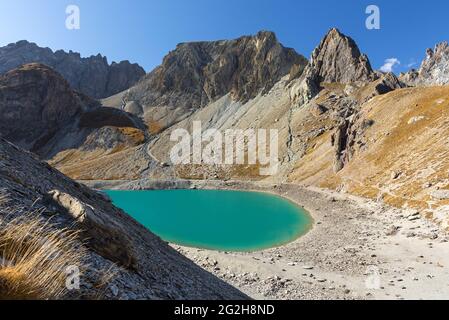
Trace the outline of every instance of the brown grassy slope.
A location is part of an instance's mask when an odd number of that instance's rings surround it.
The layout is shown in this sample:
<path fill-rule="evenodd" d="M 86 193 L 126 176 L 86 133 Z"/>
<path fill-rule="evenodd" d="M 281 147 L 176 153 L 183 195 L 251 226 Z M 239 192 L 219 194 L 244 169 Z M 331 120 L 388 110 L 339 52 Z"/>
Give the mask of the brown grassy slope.
<path fill-rule="evenodd" d="M 130 154 L 132 155 L 138 147 L 145 142 L 145 134 L 139 129 L 128 127 L 114 128 L 123 142 L 110 149 L 99 148 L 91 149 L 74 149 L 62 151 L 49 161 L 50 164 L 71 178 L 81 180 L 92 180 L 99 179 L 108 180 L 137 179 L 141 170 L 147 166 L 145 159 L 140 158 L 130 161 Z M 122 164 L 127 164 L 126 169 L 120 170 Z M 86 144 L 89 145 L 89 137 Z"/>
<path fill-rule="evenodd" d="M 76 180 L 127 180 L 138 179 L 143 168 L 149 164 L 144 158 L 139 158 L 133 159 L 137 148 L 129 148 L 121 151 L 112 153 L 102 150 L 95 150 L 90 152 L 86 152 L 77 150 L 72 150 L 56 155 L 58 156 L 49 163 L 64 174 Z"/>
<path fill-rule="evenodd" d="M 449 189 L 449 139 L 449 86 L 444 87 L 416 88 L 401 89 L 373 99 L 363 105 L 360 120 L 373 120 L 375 124 L 364 133 L 366 146 L 357 150 L 353 159 L 336 175 L 332 169 L 332 151 L 329 139 L 320 137 L 314 150 L 298 162 L 289 179 L 293 181 L 318 185 L 322 187 L 341 188 L 354 194 L 372 198 L 381 198 L 387 203 L 397 206 L 406 206 L 424 208 L 430 207 L 434 208 L 446 204 L 444 200 L 439 202 L 428 195 L 435 189 Z"/>

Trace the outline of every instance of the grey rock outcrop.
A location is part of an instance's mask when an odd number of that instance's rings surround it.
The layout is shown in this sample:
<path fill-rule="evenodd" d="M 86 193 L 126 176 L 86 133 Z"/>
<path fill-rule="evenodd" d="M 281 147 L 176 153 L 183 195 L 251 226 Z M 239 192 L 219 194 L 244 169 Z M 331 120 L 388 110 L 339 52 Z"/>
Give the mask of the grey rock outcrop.
<path fill-rule="evenodd" d="M 55 204 L 57 209 L 63 214 L 65 213 L 78 224 L 83 231 L 84 235 L 88 241 L 89 246 L 104 257 L 128 269 L 135 268 L 137 262 L 132 251 L 132 247 L 126 233 L 119 225 L 104 212 L 90 205 L 83 202 L 69 194 L 61 192 L 58 190 L 51 190 L 48 194 L 50 200 L 49 204 Z"/>
<path fill-rule="evenodd" d="M 300 105 L 309 102 L 320 90 L 321 83 L 339 83 L 343 84 L 360 83 L 366 83 L 375 80 L 377 77 L 370 64 L 368 57 L 361 53 L 357 45 L 353 39 L 344 35 L 338 30 L 334 28 L 330 30 L 312 54 L 311 59 L 304 71 L 299 77 L 295 74 L 291 74 L 290 94 L 292 101 Z"/>
<path fill-rule="evenodd" d="M 441 200 L 445 200 L 449 199 L 449 190 L 436 190 L 432 192 L 430 194 L 433 199 Z"/>
<path fill-rule="evenodd" d="M 447 42 L 442 42 L 437 44 L 434 49 L 426 49 L 426 57 L 418 71 L 413 69 L 406 73 L 401 74 L 400 79 L 409 85 L 442 85 L 449 84 L 449 46 Z"/>
<path fill-rule="evenodd" d="M 48 48 L 42 48 L 35 44 L 27 41 L 20 41 L 0 48 L 0 74 L 2 74 L 26 64 L 33 63 L 41 63 L 52 68 L 61 74 L 69 83 L 73 89 L 81 92 L 93 98 L 105 98 L 120 92 L 129 88 L 145 75 L 144 69 L 136 64 L 132 64 L 128 61 L 109 64 L 106 58 L 100 55 L 83 58 L 77 53 L 71 51 L 67 53 L 61 50 L 54 52 Z"/>
<path fill-rule="evenodd" d="M 367 85 L 360 96 L 361 103 L 365 102 L 376 96 L 385 94 L 389 92 L 393 91 L 397 89 L 404 88 L 406 85 L 401 81 L 398 78 L 395 74 L 394 75 L 392 72 L 380 74 L 378 79 L 374 81 Z"/>
<path fill-rule="evenodd" d="M 415 69 L 411 69 L 410 71 L 403 73 L 405 72 L 400 73 L 399 78 L 403 83 L 409 86 L 412 86 L 417 84 L 418 79 L 419 75 L 419 71 Z"/>
<path fill-rule="evenodd" d="M 273 86 L 277 82 L 294 68 L 296 73 L 301 73 L 308 61 L 292 49 L 283 47 L 278 41 L 274 33 L 263 31 L 254 36 L 245 36 L 235 40 L 183 43 L 165 57 L 162 64 L 149 74 L 128 92 L 124 98 L 125 102 L 135 101 L 145 108 L 162 106 L 177 107 L 185 109 L 196 109 L 204 106 L 229 93 L 236 100 L 245 102 L 261 93 L 267 93 Z"/>

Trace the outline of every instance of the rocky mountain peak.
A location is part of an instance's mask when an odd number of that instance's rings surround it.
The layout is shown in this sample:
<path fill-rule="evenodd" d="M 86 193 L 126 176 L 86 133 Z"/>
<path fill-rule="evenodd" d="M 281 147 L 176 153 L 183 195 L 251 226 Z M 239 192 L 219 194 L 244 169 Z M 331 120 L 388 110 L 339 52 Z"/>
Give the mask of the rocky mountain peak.
<path fill-rule="evenodd" d="M 279 42 L 275 33 L 271 31 L 266 31 L 262 30 L 264 31 L 260 31 L 256 34 L 257 35 L 251 38 L 256 41 L 256 45 L 259 49 L 261 48 L 265 45 L 267 47 L 271 47 L 274 45 L 278 44 Z"/>
<path fill-rule="evenodd" d="M 342 33 L 338 29 L 334 28 L 327 33 L 318 46 L 314 50 L 309 63 L 302 74 L 295 74 L 291 73 L 290 96 L 291 100 L 300 105 L 308 102 L 316 95 L 320 92 L 322 83 L 342 83 L 340 84 L 364 83 L 376 80 L 378 77 L 371 67 L 368 57 L 361 53 L 355 41 Z"/>
<path fill-rule="evenodd" d="M 136 86 L 130 90 L 126 97 L 127 101 L 137 101 L 142 105 L 146 107 L 169 106 L 187 109 L 201 107 L 231 92 L 233 100 L 246 101 L 255 97 L 260 93 L 267 93 L 276 82 L 289 73 L 291 68 L 296 65 L 303 70 L 308 60 L 291 49 L 281 46 L 273 32 L 262 31 L 253 36 L 244 36 L 234 40 L 226 40 L 207 42 L 193 42 L 180 44 L 164 58 L 163 63 L 147 76 Z"/>
<path fill-rule="evenodd" d="M 26 64 L 33 63 L 42 63 L 54 69 L 58 72 L 69 82 L 73 89 L 77 90 L 94 98 L 104 98 L 110 96 L 127 89 L 136 83 L 145 73 L 144 69 L 136 64 L 132 64 L 126 61 L 109 65 L 107 58 L 100 54 L 83 59 L 79 53 L 71 51 L 67 52 L 60 50 L 54 52 L 49 48 L 43 48 L 34 43 L 23 40 L 0 48 L 0 75 Z"/>
<path fill-rule="evenodd" d="M 256 34 L 256 38 L 263 39 L 272 39 L 276 41 L 277 41 L 277 37 L 275 33 L 275 32 L 267 30 L 261 30 Z"/>
<path fill-rule="evenodd" d="M 368 81 L 373 79 L 373 71 L 367 56 L 361 53 L 355 41 L 349 37 L 344 35 L 337 28 L 332 28 L 323 39 L 317 48 L 313 51 L 310 65 L 312 70 L 316 75 L 319 82 L 334 83 L 349 83 L 361 81 Z"/>

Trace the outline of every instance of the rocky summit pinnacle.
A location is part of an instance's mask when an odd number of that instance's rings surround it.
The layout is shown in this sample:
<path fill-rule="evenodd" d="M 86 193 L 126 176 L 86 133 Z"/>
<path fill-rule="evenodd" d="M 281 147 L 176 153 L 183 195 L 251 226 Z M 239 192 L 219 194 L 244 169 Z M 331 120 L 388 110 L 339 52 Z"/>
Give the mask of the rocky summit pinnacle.
<path fill-rule="evenodd" d="M 163 63 L 147 76 L 128 92 L 126 99 L 136 101 L 144 107 L 175 106 L 185 109 L 201 107 L 229 93 L 234 100 L 246 101 L 262 93 L 268 92 L 276 82 L 289 73 L 293 66 L 302 72 L 308 60 L 291 49 L 281 46 L 273 32 L 261 31 L 255 36 L 244 36 L 234 40 L 227 40 L 208 42 L 193 42 L 180 44 L 164 58 Z"/>
<path fill-rule="evenodd" d="M 355 41 L 349 37 L 343 34 L 337 29 L 333 27 L 326 35 L 312 53 L 311 59 L 309 63 L 302 74 L 291 74 L 290 80 L 292 80 L 290 96 L 295 103 L 300 105 L 309 101 L 318 94 L 322 83 L 339 83 L 343 84 L 360 83 L 366 83 L 376 79 L 377 77 L 370 64 L 368 57 L 361 53 Z"/>
<path fill-rule="evenodd" d="M 338 29 L 332 28 L 327 34 L 316 49 L 313 51 L 310 66 L 312 70 L 316 75 L 319 82 L 334 83 L 350 83 L 360 81 L 368 81 L 372 79 L 374 73 L 367 56 L 361 53 L 355 41 L 349 37 L 344 35 Z"/>
<path fill-rule="evenodd" d="M 93 98 L 104 98 L 112 95 L 127 89 L 136 83 L 145 73 L 144 69 L 136 64 L 132 64 L 128 61 L 109 64 L 106 57 L 99 55 L 83 58 L 77 53 L 70 51 L 68 53 L 60 50 L 54 52 L 48 48 L 42 48 L 35 44 L 23 40 L 0 48 L 0 75 L 26 64 L 33 63 L 42 63 L 52 68 L 61 74 L 70 84 L 73 89 L 81 92 Z"/>

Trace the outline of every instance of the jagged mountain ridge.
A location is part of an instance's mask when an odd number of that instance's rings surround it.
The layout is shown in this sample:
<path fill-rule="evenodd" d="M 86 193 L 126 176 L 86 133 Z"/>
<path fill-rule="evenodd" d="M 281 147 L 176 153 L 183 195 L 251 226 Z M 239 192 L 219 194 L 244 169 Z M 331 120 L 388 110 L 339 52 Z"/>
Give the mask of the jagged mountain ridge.
<path fill-rule="evenodd" d="M 442 85 L 449 84 L 449 44 L 445 41 L 436 45 L 434 49 L 428 48 L 426 51 L 426 57 L 423 61 L 419 69 L 420 70 L 412 70 L 406 73 L 401 74 L 400 79 L 411 86 L 422 85 Z"/>
<path fill-rule="evenodd" d="M 127 89 L 136 83 L 139 79 L 145 75 L 144 69 L 137 64 L 132 64 L 128 61 L 109 64 L 106 57 L 100 55 L 82 58 L 79 53 L 71 52 L 67 52 L 60 50 L 53 52 L 52 49 L 39 47 L 37 44 L 26 41 L 20 41 L 0 48 L 0 75 L 26 64 L 33 63 L 42 63 L 52 68 L 60 73 L 70 84 L 72 88 L 85 94 L 93 98 L 105 98 Z"/>
<path fill-rule="evenodd" d="M 374 72 L 367 56 L 361 53 L 357 45 L 353 39 L 343 34 L 337 29 L 333 28 L 327 34 L 318 46 L 313 51 L 309 68 L 309 72 L 315 76 L 318 83 L 341 83 L 368 82 L 374 79 Z"/>
<path fill-rule="evenodd" d="M 274 33 L 262 31 L 255 36 L 247 36 L 234 40 L 183 43 L 178 45 L 176 49 L 168 54 L 161 65 L 143 79 L 138 86 L 145 85 L 148 91 L 154 91 L 154 96 L 143 93 L 143 98 L 137 99 L 143 105 L 155 106 L 162 105 L 176 106 L 180 104 L 187 108 L 199 108 L 215 100 L 230 92 L 234 99 L 246 101 L 256 96 L 260 90 L 265 93 L 283 76 L 289 73 L 293 65 L 304 66 L 306 61 L 304 57 L 296 53 L 293 49 L 285 48 L 279 43 Z M 165 95 L 167 92 L 176 93 L 183 97 L 185 101 L 178 101 Z M 133 100 L 134 95 L 139 96 L 138 88 L 132 88 L 128 93 L 127 100 Z"/>

